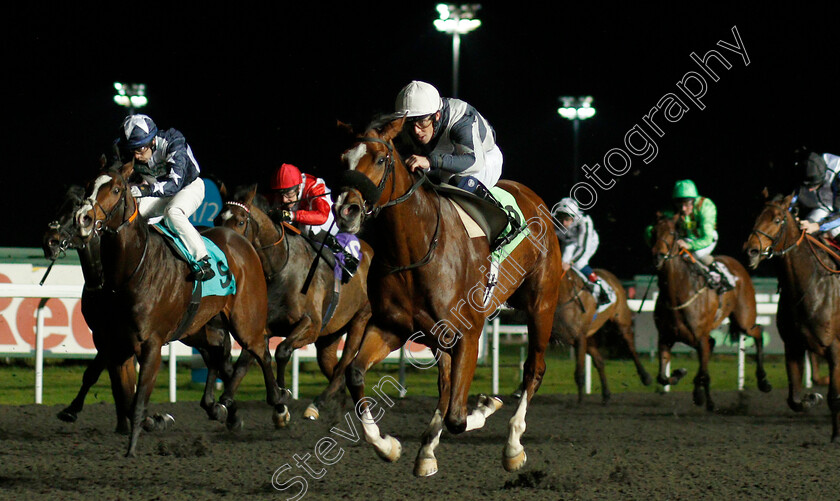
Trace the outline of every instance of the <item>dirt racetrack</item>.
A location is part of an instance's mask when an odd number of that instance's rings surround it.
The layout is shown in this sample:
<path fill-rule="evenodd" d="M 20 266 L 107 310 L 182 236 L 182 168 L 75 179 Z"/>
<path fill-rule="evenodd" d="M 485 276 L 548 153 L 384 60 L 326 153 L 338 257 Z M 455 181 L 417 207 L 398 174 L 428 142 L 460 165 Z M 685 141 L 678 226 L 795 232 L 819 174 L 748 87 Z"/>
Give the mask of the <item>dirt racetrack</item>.
<path fill-rule="evenodd" d="M 825 404 L 804 415 L 794 415 L 785 405 L 785 389 L 776 389 L 768 395 L 756 392 L 716 392 L 717 413 L 693 406 L 689 393 L 616 394 L 606 408 L 594 394 L 580 407 L 573 395 L 538 395 L 532 403 L 523 440 L 529 459 L 523 471 L 507 474 L 500 465 L 507 424 L 514 411 L 513 399 L 505 398 L 505 406 L 487 421 L 486 428 L 456 437 L 444 432 L 437 454 L 440 471 L 431 478 L 415 478 L 411 473 L 422 433 L 434 407 L 434 399 L 409 396 L 390 407 L 382 405 L 381 431 L 399 437 L 404 455 L 395 464 L 383 463 L 361 437 L 356 443 L 330 432 L 331 426 L 349 430 L 337 406 L 316 423 L 300 419 L 307 401 L 292 404 L 292 421 L 286 430 L 274 430 L 267 406 L 259 402 L 242 402 L 245 430 L 229 433 L 218 423 L 209 421 L 196 403 L 156 404 L 151 410 L 175 415 L 175 429 L 141 435 L 137 459 L 123 458 L 128 438 L 114 434 L 113 405 L 98 404 L 87 407 L 74 425 L 57 420 L 58 406 L 0 406 L 0 499 L 161 500 L 250 499 L 285 500 L 302 492 L 303 483 L 290 482 L 296 474 L 307 480 L 305 499 L 438 499 L 442 500 L 549 499 L 686 499 L 840 499 L 840 444 L 830 443 L 830 425 Z M 338 445 L 328 454 L 322 449 L 321 458 L 332 458 L 335 464 L 323 465 L 313 456 L 316 445 L 323 437 L 333 437 Z M 313 472 L 323 476 L 316 480 L 295 465 L 294 455 L 304 459 Z M 292 467 L 276 474 L 276 484 L 290 483 L 285 492 L 272 487 L 272 475 L 287 463 Z"/>

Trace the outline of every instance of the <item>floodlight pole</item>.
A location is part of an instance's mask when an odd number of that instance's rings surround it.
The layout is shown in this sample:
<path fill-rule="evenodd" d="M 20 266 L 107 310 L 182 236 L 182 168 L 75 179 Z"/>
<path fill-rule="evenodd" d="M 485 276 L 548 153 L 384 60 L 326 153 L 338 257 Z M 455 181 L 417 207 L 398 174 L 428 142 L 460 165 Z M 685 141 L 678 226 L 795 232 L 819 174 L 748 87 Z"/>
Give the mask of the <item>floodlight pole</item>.
<path fill-rule="evenodd" d="M 561 96 L 559 99 L 563 105 L 557 111 L 562 117 L 572 121 L 573 129 L 573 185 L 579 181 L 579 122 L 595 115 L 595 108 L 591 106 L 593 100 L 591 96 L 576 97 L 566 96 Z"/>
<path fill-rule="evenodd" d="M 452 74 L 452 97 L 457 97 L 458 93 L 460 48 L 460 35 L 468 33 L 481 26 L 481 21 L 475 18 L 475 12 L 482 7 L 480 4 L 465 4 L 461 5 L 449 4 L 437 4 L 437 10 L 441 17 L 433 22 L 437 30 L 452 35 L 452 49 L 453 53 Z"/>

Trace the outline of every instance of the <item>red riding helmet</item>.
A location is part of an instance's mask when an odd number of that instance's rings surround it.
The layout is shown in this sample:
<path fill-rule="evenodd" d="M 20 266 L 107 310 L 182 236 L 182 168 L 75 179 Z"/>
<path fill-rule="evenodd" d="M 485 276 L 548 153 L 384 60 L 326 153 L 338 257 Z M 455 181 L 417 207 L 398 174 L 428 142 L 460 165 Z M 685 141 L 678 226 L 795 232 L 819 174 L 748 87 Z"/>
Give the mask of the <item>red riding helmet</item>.
<path fill-rule="evenodd" d="M 295 165 L 285 163 L 276 169 L 272 182 L 271 188 L 274 190 L 281 190 L 285 191 L 298 186 L 303 182 L 302 176 L 300 171 Z"/>

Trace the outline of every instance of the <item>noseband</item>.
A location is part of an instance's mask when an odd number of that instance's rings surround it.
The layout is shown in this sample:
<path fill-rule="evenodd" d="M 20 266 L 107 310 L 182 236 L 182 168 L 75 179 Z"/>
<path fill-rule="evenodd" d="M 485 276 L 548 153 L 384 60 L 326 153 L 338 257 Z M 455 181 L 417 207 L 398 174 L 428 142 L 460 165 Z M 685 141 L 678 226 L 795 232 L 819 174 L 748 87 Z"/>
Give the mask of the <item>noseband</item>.
<path fill-rule="evenodd" d="M 799 245 L 802 241 L 806 232 L 803 230 L 801 235 L 792 245 L 785 247 L 783 240 L 781 243 L 782 250 L 776 252 L 775 249 L 780 244 L 780 240 L 786 237 L 785 230 L 788 219 L 786 215 L 782 219 L 778 233 L 774 237 L 765 232 L 755 227 L 751 230 L 751 235 L 756 235 L 759 245 L 759 255 L 769 259 L 775 256 L 783 256 Z M 767 248 L 763 248 L 761 244 L 761 237 L 763 236 L 772 242 Z M 769 202 L 764 205 L 779 209 L 785 212 L 790 210 Z"/>

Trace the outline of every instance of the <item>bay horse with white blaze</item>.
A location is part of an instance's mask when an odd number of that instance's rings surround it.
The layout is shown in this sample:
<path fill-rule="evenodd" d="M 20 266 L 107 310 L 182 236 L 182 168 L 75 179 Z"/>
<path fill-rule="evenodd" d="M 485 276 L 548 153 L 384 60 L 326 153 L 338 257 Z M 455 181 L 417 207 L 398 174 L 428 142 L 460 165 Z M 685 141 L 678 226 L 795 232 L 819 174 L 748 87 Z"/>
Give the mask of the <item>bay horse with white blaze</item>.
<path fill-rule="evenodd" d="M 285 224 L 276 226 L 267 214 L 268 205 L 257 192 L 257 184 L 235 190 L 220 216 L 225 226 L 244 236 L 251 242 L 261 259 L 268 287 L 268 334 L 285 338 L 275 350 L 278 383 L 285 388 L 285 370 L 294 350 L 315 343 L 319 367 L 330 383 L 305 411 L 304 418 L 318 419 L 320 405 L 344 392 L 345 369 L 358 350 L 371 310 L 367 294 L 367 276 L 373 251 L 367 243 L 360 240 L 362 257 L 354 276 L 343 286 L 324 258 L 318 260 L 317 267 L 306 293 L 302 292 L 316 254 L 315 248 L 293 227 Z M 340 361 L 336 355 L 341 336 L 346 333 L 346 338 Z M 276 425 L 283 426 L 288 419 L 288 414 Z M 326 246 L 321 252 L 331 252 Z"/>
<path fill-rule="evenodd" d="M 203 234 L 224 252 L 229 270 L 218 268 L 217 280 L 227 280 L 232 276 L 236 284 L 236 294 L 202 297 L 192 317 L 187 316 L 194 288 L 188 264 L 176 256 L 162 236 L 151 230 L 144 217 L 138 215 L 138 201 L 130 194 L 127 180 L 133 171 L 133 161 L 123 165 L 118 162 L 100 173 L 89 185 L 86 200 L 76 213 L 76 222 L 82 242 L 100 239 L 97 255 L 102 271 L 98 283 L 86 283 L 86 287 L 102 290 L 95 301 L 82 301 L 82 312 L 95 337 L 109 339 L 106 345 L 97 347 L 110 371 L 123 367 L 137 357 L 140 367 L 137 389 L 123 380 L 122 395 L 116 401 L 130 399 L 130 436 L 127 456 L 134 457 L 139 436 L 161 361 L 161 348 L 181 331 L 181 340 L 188 343 L 192 337 L 205 337 L 205 326 L 218 315 L 224 324 L 224 330 L 230 332 L 243 348 L 256 358 L 263 371 L 268 403 L 276 408 L 282 406 L 281 393 L 272 374 L 265 341 L 266 289 L 259 257 L 246 239 L 227 229 L 214 227 Z M 180 325 L 185 317 L 190 321 Z"/>
<path fill-rule="evenodd" d="M 562 268 L 559 245 L 553 231 L 550 213 L 541 199 L 532 191 L 519 183 L 503 180 L 497 184 L 516 198 L 530 233 L 501 263 L 497 284 L 489 303 L 484 301 L 490 250 L 487 238 L 470 238 L 453 204 L 434 190 L 426 176 L 411 174 L 395 150 L 393 140 L 404 126 L 405 118 L 384 120 L 367 128 L 340 157 L 346 169 L 333 209 L 341 231 L 357 233 L 365 222 L 370 226 L 369 241 L 375 252 L 368 279 L 368 291 L 373 312 L 358 354 L 347 369 L 347 384 L 361 418 L 366 439 L 386 460 L 395 461 L 400 455 L 400 442 L 389 436 L 381 437 L 364 393 L 366 371 L 411 339 L 430 346 L 438 357 L 439 402 L 422 440 L 413 471 L 417 476 L 429 476 L 438 470 L 434 452 L 444 426 L 454 435 L 483 426 L 485 419 L 501 406 L 501 400 L 480 396 L 477 409 L 467 413 L 467 398 L 476 367 L 479 339 L 486 317 L 505 302 L 527 314 L 529 352 L 524 368 L 524 391 L 510 424 L 508 439 L 503 451 L 503 465 L 508 472 L 520 469 L 527 459 L 520 438 L 524 431 L 527 406 L 540 385 L 545 369 L 544 353 L 549 342 Z"/>
<path fill-rule="evenodd" d="M 784 343 L 788 385 L 787 405 L 795 412 L 803 412 L 821 400 L 821 395 L 813 393 L 802 394 L 803 365 L 807 350 L 827 359 L 829 373 L 828 400 L 832 423 L 831 441 L 836 441 L 840 432 L 840 270 L 819 240 L 800 229 L 792 208 L 793 197 L 778 195 L 765 203 L 744 246 L 751 268 L 755 269 L 762 260 L 776 258 L 778 280 L 781 288 L 776 318 L 779 333 Z"/>
<path fill-rule="evenodd" d="M 687 373 L 686 369 L 680 369 L 671 374 L 667 374 L 667 365 L 670 360 L 673 344 L 678 341 L 693 347 L 697 351 L 700 367 L 694 380 L 693 401 L 698 406 L 705 404 L 708 412 L 715 409 L 710 393 L 710 380 L 708 365 L 714 345 L 710 333 L 726 319 L 730 320 L 730 334 L 743 333 L 753 338 L 756 349 L 756 377 L 759 389 L 764 393 L 772 390 L 763 367 L 763 351 L 762 328 L 757 323 L 755 291 L 749 274 L 737 260 L 727 256 L 716 256 L 717 260 L 722 262 L 736 278 L 735 288 L 721 294 L 706 283 L 706 278 L 696 271 L 692 255 L 677 246 L 678 236 L 675 226 L 678 215 L 670 217 L 659 216 L 653 230 L 652 249 L 657 275 L 659 290 L 654 312 L 654 319 L 659 335 L 659 371 L 658 382 L 663 385 L 676 384 Z"/>

